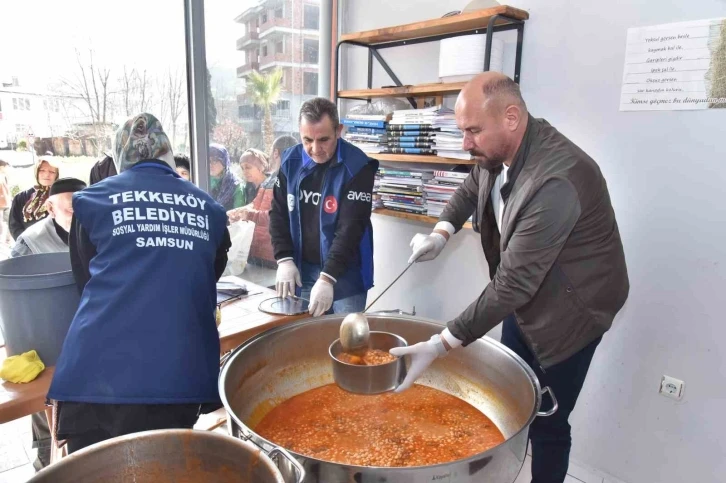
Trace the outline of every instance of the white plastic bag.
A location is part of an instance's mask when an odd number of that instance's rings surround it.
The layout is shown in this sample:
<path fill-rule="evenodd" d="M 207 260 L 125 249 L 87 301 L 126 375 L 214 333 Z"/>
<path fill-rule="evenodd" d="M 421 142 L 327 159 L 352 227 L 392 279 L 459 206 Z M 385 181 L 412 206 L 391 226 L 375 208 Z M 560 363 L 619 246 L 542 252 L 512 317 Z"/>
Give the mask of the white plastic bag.
<path fill-rule="evenodd" d="M 255 223 L 251 221 L 238 221 L 233 223 L 228 227 L 230 234 L 232 245 L 228 252 L 228 261 L 223 276 L 233 275 L 238 276 L 242 274 L 246 267 L 254 234 Z"/>

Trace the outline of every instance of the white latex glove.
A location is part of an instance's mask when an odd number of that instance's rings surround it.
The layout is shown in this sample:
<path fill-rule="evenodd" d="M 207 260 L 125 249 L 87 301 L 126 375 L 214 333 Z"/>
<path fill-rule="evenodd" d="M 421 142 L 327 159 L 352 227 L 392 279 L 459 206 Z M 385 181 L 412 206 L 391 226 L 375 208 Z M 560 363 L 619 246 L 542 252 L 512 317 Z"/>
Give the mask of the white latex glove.
<path fill-rule="evenodd" d="M 411 257 L 409 258 L 408 263 L 428 261 L 436 258 L 443 249 L 447 241 L 447 240 L 443 235 L 434 232 L 429 235 L 420 234 L 416 234 L 410 243 L 413 253 Z"/>
<path fill-rule="evenodd" d="M 292 259 L 288 259 L 279 262 L 276 275 L 276 287 L 277 295 L 284 298 L 295 295 L 295 285 L 302 287 L 301 277 L 296 265 Z"/>
<path fill-rule="evenodd" d="M 448 352 L 461 346 L 463 342 L 457 338 L 446 328 L 439 334 L 433 335 L 429 341 L 418 343 L 412 346 L 391 348 L 389 352 L 394 356 L 401 357 L 407 354 L 411 356 L 411 363 L 405 379 L 402 384 L 393 391 L 397 393 L 410 388 L 413 384 L 433 362 L 436 358 L 446 356 Z M 447 346 L 448 344 L 449 350 L 447 351 Z"/>
<path fill-rule="evenodd" d="M 400 357 L 407 355 L 411 355 L 411 362 L 405 379 L 402 384 L 397 387 L 393 392 L 398 393 L 410 388 L 413 384 L 437 358 L 445 356 L 447 352 L 440 334 L 435 334 L 427 341 L 418 343 L 412 346 L 404 347 L 398 347 L 390 349 L 389 353 L 395 356 Z"/>
<path fill-rule="evenodd" d="M 309 303 L 309 313 L 314 317 L 319 317 L 328 311 L 333 304 L 334 292 L 333 284 L 321 278 L 319 278 L 312 288 Z"/>

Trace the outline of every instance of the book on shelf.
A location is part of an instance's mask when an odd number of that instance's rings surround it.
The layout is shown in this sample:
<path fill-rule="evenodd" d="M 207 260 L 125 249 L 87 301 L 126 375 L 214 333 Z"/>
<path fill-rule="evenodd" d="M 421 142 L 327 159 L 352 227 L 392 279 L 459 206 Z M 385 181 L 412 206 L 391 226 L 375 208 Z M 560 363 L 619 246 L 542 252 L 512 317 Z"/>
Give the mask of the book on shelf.
<path fill-rule="evenodd" d="M 469 176 L 469 172 L 449 171 L 439 170 L 435 170 L 433 173 L 434 177 L 439 178 L 455 178 L 464 180 Z"/>
<path fill-rule="evenodd" d="M 424 206 L 417 207 L 417 206 L 408 205 L 396 203 L 384 203 L 385 208 L 395 211 L 416 214 L 425 214 L 427 210 Z"/>
<path fill-rule="evenodd" d="M 390 148 L 423 148 L 432 149 L 432 142 L 408 142 L 392 141 L 388 141 L 386 145 Z"/>
<path fill-rule="evenodd" d="M 392 113 L 387 114 L 349 114 L 344 118 L 354 120 L 377 121 L 390 121 L 392 117 Z"/>
<path fill-rule="evenodd" d="M 382 167 L 377 171 L 383 176 L 397 176 L 406 177 L 423 178 L 425 173 L 427 176 L 430 172 L 432 177 L 434 175 L 429 171 L 405 170 L 400 170 Z"/>
<path fill-rule="evenodd" d="M 401 143 L 406 142 L 425 142 L 429 144 L 433 143 L 433 138 L 429 136 L 410 136 L 406 135 L 402 136 L 397 136 L 386 136 L 387 141 L 390 143 L 401 142 Z"/>
<path fill-rule="evenodd" d="M 385 128 L 370 128 L 366 127 L 346 126 L 346 134 L 358 134 L 381 135 L 386 135 L 387 131 Z"/>
<path fill-rule="evenodd" d="M 364 128 L 386 128 L 387 122 L 382 120 L 360 120 L 345 118 L 340 121 L 346 126 L 350 126 Z"/>
<path fill-rule="evenodd" d="M 435 155 L 436 153 L 432 149 L 422 148 L 394 148 L 390 147 L 382 152 L 389 154 L 407 154 L 430 155 Z"/>
<path fill-rule="evenodd" d="M 396 124 L 388 123 L 387 129 L 389 133 L 394 133 L 398 131 L 408 131 L 429 132 L 433 132 L 433 127 L 429 124 Z"/>

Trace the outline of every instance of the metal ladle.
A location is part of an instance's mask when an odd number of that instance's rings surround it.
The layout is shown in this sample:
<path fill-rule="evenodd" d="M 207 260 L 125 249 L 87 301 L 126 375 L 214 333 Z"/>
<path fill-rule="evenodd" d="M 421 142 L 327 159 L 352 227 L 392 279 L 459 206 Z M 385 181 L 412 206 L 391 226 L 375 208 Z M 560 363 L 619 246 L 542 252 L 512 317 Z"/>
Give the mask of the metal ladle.
<path fill-rule="evenodd" d="M 370 308 L 374 304 L 404 275 L 413 264 L 411 262 L 398 276 L 395 280 L 388 285 L 365 309 L 362 313 L 353 313 L 349 314 L 343 319 L 340 329 L 340 340 L 344 352 L 351 354 L 361 353 L 366 351 L 369 347 L 370 331 L 366 316 L 364 315 Z"/>

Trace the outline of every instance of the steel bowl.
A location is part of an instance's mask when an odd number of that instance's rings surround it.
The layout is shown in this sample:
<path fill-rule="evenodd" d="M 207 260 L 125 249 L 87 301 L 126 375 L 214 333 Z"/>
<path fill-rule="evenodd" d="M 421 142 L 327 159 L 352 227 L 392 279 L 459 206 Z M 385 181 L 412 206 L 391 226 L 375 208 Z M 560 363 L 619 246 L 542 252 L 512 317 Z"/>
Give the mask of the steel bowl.
<path fill-rule="evenodd" d="M 334 380 L 338 386 L 347 391 L 354 393 L 371 395 L 391 391 L 404 381 L 406 374 L 406 363 L 404 357 L 398 357 L 393 361 L 384 364 L 368 366 L 351 364 L 342 361 L 337 358 L 343 350 L 340 339 L 336 339 L 330 346 L 328 351 L 331 359 Z M 376 331 L 370 331 L 369 348 L 387 351 L 395 347 L 403 347 L 407 346 L 405 339 L 393 333 Z"/>

